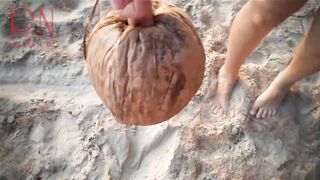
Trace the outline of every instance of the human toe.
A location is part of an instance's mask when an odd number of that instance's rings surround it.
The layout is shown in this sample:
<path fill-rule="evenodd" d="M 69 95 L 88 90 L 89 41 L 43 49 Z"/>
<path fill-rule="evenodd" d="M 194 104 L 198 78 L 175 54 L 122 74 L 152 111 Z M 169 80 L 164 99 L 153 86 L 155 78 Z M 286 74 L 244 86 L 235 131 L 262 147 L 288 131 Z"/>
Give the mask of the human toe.
<path fill-rule="evenodd" d="M 256 105 L 257 104 L 254 104 L 250 112 L 251 115 L 254 116 L 256 115 L 259 109 Z"/>
<path fill-rule="evenodd" d="M 263 119 L 268 117 L 269 110 L 264 110 L 261 116 L 262 120 Z"/>

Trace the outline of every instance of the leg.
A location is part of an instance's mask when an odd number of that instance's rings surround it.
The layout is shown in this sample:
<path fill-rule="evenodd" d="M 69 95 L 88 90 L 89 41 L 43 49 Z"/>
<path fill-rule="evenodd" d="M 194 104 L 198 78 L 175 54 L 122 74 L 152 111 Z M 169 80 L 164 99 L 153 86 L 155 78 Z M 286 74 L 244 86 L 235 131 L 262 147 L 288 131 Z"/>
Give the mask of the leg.
<path fill-rule="evenodd" d="M 228 103 L 232 89 L 237 80 L 239 70 L 241 65 L 247 57 L 267 34 L 276 26 L 286 19 L 289 15 L 301 8 L 307 0 L 249 0 L 237 15 L 231 28 L 228 45 L 228 50 L 226 56 L 226 62 L 219 72 L 218 83 L 218 88 L 216 96 L 217 101 L 223 109 L 227 108 Z"/>
<path fill-rule="evenodd" d="M 317 12 L 310 30 L 306 37 L 302 41 L 296 50 L 295 54 L 292 61 L 285 70 L 280 73 L 271 84 L 263 94 L 259 96 L 254 105 L 251 112 L 252 115 L 256 115 L 257 118 L 264 118 L 270 116 L 275 115 L 276 109 L 280 104 L 283 100 L 289 89 L 295 82 L 300 80 L 320 70 L 320 50 L 319 46 L 320 42 L 320 7 Z"/>

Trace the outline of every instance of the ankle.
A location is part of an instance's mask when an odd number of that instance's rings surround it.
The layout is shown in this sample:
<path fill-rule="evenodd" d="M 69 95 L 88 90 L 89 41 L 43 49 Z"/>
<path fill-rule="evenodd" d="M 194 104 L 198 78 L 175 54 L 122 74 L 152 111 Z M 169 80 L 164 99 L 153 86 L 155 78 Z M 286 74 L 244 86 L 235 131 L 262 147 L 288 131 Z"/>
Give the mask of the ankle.
<path fill-rule="evenodd" d="M 273 83 L 270 85 L 277 90 L 282 91 L 288 91 L 292 85 L 292 83 L 284 82 L 286 81 L 277 80 L 275 79 Z"/>
<path fill-rule="evenodd" d="M 239 75 L 239 69 L 234 69 L 229 67 L 225 65 L 223 65 L 220 70 L 223 75 L 224 76 L 225 76 L 232 79 L 237 79 Z"/>
<path fill-rule="evenodd" d="M 272 85 L 278 89 L 287 90 L 289 90 L 292 85 L 295 84 L 296 81 L 293 81 L 290 76 L 290 72 L 289 74 L 288 72 L 284 70 L 285 71 L 280 72 L 277 77 L 273 80 Z"/>

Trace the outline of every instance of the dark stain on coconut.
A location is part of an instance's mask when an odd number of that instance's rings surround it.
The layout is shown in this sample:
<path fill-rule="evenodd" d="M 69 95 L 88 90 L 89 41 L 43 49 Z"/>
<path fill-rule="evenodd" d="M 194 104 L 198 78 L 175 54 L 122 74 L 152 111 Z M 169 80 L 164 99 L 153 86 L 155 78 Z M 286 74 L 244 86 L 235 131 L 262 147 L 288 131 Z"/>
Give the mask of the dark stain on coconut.
<path fill-rule="evenodd" d="M 186 82 L 186 78 L 184 74 L 180 71 L 175 74 L 176 78 L 176 82 L 173 82 L 175 83 L 171 85 L 171 89 L 172 91 L 170 99 L 171 99 L 170 103 L 173 104 L 175 104 L 180 94 L 180 93 L 185 87 Z"/>

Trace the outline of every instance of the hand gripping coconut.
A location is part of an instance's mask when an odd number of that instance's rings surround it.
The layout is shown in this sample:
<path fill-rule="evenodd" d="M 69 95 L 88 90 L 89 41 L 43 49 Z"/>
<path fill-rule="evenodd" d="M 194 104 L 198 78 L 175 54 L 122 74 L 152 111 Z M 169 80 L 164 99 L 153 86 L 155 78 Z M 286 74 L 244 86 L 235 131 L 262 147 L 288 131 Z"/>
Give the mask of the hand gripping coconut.
<path fill-rule="evenodd" d="M 84 53 L 89 73 L 90 79 L 99 96 L 117 119 L 121 122 L 126 124 L 143 125 L 151 125 L 163 122 L 169 119 L 181 111 L 189 102 L 198 90 L 202 82 L 204 76 L 205 62 L 205 55 L 202 43 L 191 21 L 183 11 L 174 5 L 169 5 L 160 1 L 153 1 L 154 21 L 154 25 L 146 27 L 129 24 L 127 20 L 119 15 L 118 11 L 111 11 L 106 16 L 101 18 L 92 31 L 84 40 Z"/>

